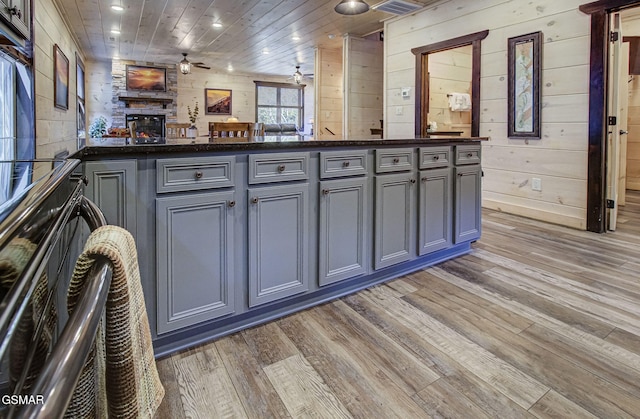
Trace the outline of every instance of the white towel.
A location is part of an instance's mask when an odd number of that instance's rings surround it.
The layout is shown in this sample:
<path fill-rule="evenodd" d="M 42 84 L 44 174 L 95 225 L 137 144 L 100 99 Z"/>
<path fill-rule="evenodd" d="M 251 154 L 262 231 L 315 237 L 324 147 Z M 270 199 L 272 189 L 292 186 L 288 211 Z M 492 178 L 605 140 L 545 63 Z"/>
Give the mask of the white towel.
<path fill-rule="evenodd" d="M 447 96 L 449 96 L 449 106 L 452 111 L 471 111 L 471 99 L 470 94 L 466 93 L 451 93 Z"/>

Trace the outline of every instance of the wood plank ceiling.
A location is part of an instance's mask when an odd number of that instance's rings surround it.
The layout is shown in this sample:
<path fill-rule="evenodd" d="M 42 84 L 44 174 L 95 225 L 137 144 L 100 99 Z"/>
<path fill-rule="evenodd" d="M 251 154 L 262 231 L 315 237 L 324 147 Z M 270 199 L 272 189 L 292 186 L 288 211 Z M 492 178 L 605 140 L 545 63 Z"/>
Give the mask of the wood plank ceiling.
<path fill-rule="evenodd" d="M 115 57 L 123 59 L 160 63 L 178 63 L 182 58 L 182 53 L 187 53 L 190 62 L 201 62 L 214 69 L 225 70 L 230 68 L 243 73 L 282 75 L 293 74 L 296 65 L 300 65 L 303 72 L 313 72 L 314 48 L 341 48 L 343 33 L 364 36 L 382 30 L 384 21 L 395 15 L 373 10 L 357 16 L 344 16 L 336 13 L 333 8 L 341 0 L 54 0 L 74 31 L 81 46 L 88 58 L 96 60 L 109 60 Z M 410 0 L 424 6 L 437 2 L 434 0 Z M 124 11 L 116 12 L 110 7 L 114 4 L 124 6 Z M 212 23 L 221 23 L 221 28 L 214 28 Z M 112 33 L 113 28 L 119 30 L 119 34 Z"/>

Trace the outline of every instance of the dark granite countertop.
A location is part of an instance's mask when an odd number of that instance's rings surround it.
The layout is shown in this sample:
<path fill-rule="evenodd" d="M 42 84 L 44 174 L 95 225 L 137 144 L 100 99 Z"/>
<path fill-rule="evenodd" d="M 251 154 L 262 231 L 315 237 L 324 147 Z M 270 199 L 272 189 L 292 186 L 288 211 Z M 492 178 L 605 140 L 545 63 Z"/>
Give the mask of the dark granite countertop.
<path fill-rule="evenodd" d="M 137 143 L 132 143 L 130 138 L 111 138 L 89 139 L 86 146 L 75 153 L 70 157 L 82 159 L 87 158 L 121 156 L 147 154 L 183 153 L 188 152 L 226 152 L 233 151 L 237 152 L 258 151 L 287 151 L 317 148 L 364 147 L 388 147 L 453 145 L 471 143 L 488 139 L 484 137 L 449 137 L 398 139 L 369 139 L 347 140 L 316 140 L 300 136 L 271 137 L 267 136 L 256 138 L 251 141 L 240 139 L 235 140 L 227 138 L 223 140 L 218 138 L 212 140 L 206 137 L 177 139 L 139 139 Z M 146 142 L 141 144 L 139 140 Z"/>

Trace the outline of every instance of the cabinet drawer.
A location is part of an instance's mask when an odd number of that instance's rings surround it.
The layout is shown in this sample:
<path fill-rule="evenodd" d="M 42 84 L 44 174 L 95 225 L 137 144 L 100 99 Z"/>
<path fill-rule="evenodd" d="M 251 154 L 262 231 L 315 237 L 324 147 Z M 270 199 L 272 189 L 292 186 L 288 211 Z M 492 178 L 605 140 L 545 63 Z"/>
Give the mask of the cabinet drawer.
<path fill-rule="evenodd" d="M 481 160 L 481 145 L 464 145 L 462 146 L 456 146 L 455 150 L 455 165 L 480 164 Z"/>
<path fill-rule="evenodd" d="M 424 147 L 419 149 L 419 169 L 426 169 L 446 167 L 450 166 L 451 158 L 451 147 L 446 146 L 442 147 Z"/>
<path fill-rule="evenodd" d="M 234 186 L 234 176 L 235 156 L 226 156 L 224 157 L 206 158 L 158 159 L 156 164 L 157 174 L 157 193 L 162 193 L 232 187 Z"/>
<path fill-rule="evenodd" d="M 381 173 L 405 171 L 412 170 L 414 166 L 413 162 L 414 158 L 414 149 L 410 148 L 402 148 L 398 149 L 376 149 L 376 173 Z"/>
<path fill-rule="evenodd" d="M 308 171 L 309 153 L 277 153 L 275 154 L 255 154 L 249 156 L 249 184 L 256 184 L 278 182 L 300 180 L 308 180 Z"/>
<path fill-rule="evenodd" d="M 320 177 L 323 179 L 347 176 L 363 175 L 367 173 L 367 153 L 365 149 L 361 151 L 354 151 L 320 152 Z"/>

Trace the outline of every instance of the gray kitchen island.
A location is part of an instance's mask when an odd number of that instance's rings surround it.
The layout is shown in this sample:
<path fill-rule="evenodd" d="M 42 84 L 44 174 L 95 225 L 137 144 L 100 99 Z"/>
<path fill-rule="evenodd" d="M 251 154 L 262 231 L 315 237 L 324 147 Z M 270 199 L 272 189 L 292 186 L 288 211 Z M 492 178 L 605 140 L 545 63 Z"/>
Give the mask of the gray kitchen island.
<path fill-rule="evenodd" d="M 440 138 L 436 139 L 316 141 L 293 137 L 279 138 L 267 137 L 248 141 L 196 139 L 157 140 L 144 144 L 130 144 L 128 139 L 95 139 L 73 156 L 83 161 L 83 170 L 89 182 L 85 192 L 103 210 L 109 222 L 127 228 L 136 239 L 144 292 L 157 357 L 223 336 L 359 290 L 469 252 L 471 243 L 480 237 L 481 211 L 481 138 Z"/>

